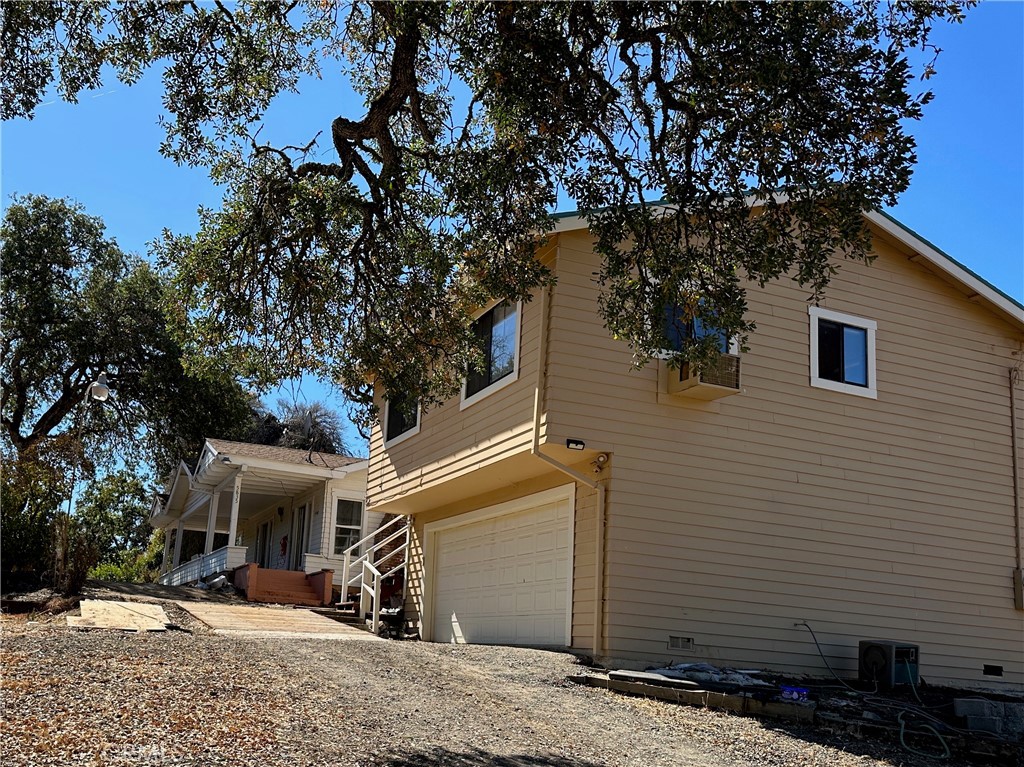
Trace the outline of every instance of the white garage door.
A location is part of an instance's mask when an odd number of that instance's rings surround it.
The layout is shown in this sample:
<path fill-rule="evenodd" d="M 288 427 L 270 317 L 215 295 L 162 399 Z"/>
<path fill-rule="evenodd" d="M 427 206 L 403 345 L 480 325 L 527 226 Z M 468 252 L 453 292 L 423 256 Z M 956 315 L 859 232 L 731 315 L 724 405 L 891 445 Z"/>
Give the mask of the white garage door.
<path fill-rule="evenodd" d="M 570 605 L 571 530 L 572 500 L 562 499 L 439 530 L 434 540 L 433 639 L 440 642 L 563 646 L 569 644 L 567 624 Z"/>

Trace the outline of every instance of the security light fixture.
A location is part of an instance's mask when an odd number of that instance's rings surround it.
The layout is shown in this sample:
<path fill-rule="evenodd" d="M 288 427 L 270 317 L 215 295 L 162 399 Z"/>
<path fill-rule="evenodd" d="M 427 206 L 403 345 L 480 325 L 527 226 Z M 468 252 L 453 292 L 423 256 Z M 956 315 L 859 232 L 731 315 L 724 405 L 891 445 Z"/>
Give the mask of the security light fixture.
<path fill-rule="evenodd" d="M 570 439 L 566 439 L 566 445 L 567 449 L 574 450 L 580 450 L 580 451 L 585 449 L 585 442 L 582 440 Z"/>

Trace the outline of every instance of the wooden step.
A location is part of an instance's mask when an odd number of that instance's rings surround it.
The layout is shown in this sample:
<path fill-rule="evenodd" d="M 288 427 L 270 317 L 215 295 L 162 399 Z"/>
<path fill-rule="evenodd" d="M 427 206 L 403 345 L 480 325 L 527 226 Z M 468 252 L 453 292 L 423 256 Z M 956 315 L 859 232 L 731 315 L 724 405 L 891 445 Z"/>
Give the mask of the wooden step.
<path fill-rule="evenodd" d="M 263 595 L 286 596 L 300 596 L 308 598 L 320 596 L 311 588 L 302 589 L 273 586 L 268 588 L 258 587 L 255 591 L 256 594 Z"/>
<path fill-rule="evenodd" d="M 299 605 L 314 607 L 323 605 L 320 599 L 314 594 L 309 593 L 287 592 L 262 592 L 262 591 L 249 597 L 248 601 L 268 603 Z"/>
<path fill-rule="evenodd" d="M 365 620 L 360 620 L 354 612 L 341 611 L 329 608 L 318 609 L 314 608 L 312 611 L 324 617 L 326 617 L 337 622 L 362 628 L 365 628 Z"/>
<path fill-rule="evenodd" d="M 261 586 L 265 584 L 268 587 L 282 587 L 290 589 L 302 589 L 308 586 L 308 580 L 306 574 L 300 571 L 293 571 L 266 569 L 262 569 L 258 571 L 257 582 Z"/>

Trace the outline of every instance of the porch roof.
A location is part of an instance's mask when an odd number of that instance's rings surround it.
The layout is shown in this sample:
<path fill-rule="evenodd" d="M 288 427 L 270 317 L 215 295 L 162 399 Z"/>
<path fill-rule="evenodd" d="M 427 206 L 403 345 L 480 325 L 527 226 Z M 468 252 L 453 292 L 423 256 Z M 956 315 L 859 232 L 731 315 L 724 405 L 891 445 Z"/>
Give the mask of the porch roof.
<path fill-rule="evenodd" d="M 343 468 L 367 460 L 350 456 L 248 443 L 207 438 L 206 443 L 218 455 L 231 455 L 265 459 L 285 464 L 332 469 Z"/>
<path fill-rule="evenodd" d="M 154 527 L 165 527 L 181 519 L 190 518 L 193 528 L 205 528 L 212 494 L 223 492 L 222 506 L 230 506 L 230 498 L 236 479 L 240 478 L 239 519 L 244 520 L 278 498 L 296 497 L 313 490 L 328 480 L 342 478 L 351 473 L 366 470 L 368 461 L 355 457 L 220 440 L 207 439 L 195 470 L 182 461 L 164 492 L 154 498 L 150 521 Z M 217 509 L 222 514 L 227 510 Z"/>

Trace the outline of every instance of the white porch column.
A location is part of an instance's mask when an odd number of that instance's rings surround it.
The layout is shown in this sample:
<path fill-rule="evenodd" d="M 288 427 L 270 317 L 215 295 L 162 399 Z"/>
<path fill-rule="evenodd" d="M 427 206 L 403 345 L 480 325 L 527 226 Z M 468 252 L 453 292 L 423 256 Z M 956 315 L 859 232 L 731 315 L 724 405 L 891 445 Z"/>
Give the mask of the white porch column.
<path fill-rule="evenodd" d="M 213 550 L 214 539 L 216 528 L 217 512 L 219 507 L 220 491 L 212 493 L 209 506 L 208 519 L 204 549 L 204 554 L 210 554 Z M 228 545 L 233 545 L 230 541 Z"/>
<path fill-rule="evenodd" d="M 232 498 L 228 536 L 228 546 L 234 546 L 236 541 L 241 487 L 242 477 L 241 469 L 235 476 L 232 494 Z"/>
<path fill-rule="evenodd" d="M 179 520 L 177 524 L 175 537 L 174 552 L 172 568 L 177 568 L 180 564 L 184 526 L 183 520 Z"/>
<path fill-rule="evenodd" d="M 169 528 L 164 528 L 164 542 L 162 563 L 161 568 L 161 573 L 171 570 L 171 532 Z"/>

